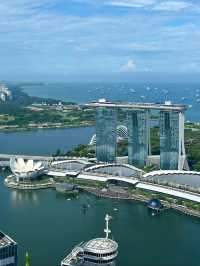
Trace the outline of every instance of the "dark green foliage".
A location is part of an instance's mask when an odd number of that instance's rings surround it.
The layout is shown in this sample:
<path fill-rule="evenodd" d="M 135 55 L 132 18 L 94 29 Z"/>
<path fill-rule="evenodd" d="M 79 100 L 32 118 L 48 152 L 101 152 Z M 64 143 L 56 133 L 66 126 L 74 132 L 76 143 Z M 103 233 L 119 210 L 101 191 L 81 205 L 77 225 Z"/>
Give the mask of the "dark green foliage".
<path fill-rule="evenodd" d="M 120 141 L 117 146 L 117 155 L 120 156 L 127 156 L 128 154 L 128 141 L 126 140 L 122 140 L 124 141 Z"/>
<path fill-rule="evenodd" d="M 64 156 L 77 157 L 87 157 L 91 158 L 95 156 L 95 152 L 94 150 L 89 147 L 91 146 L 85 145 L 79 144 L 81 145 L 79 145 L 73 149 L 67 152 L 62 152 L 62 151 L 58 149 L 55 154 L 52 155 L 56 157 L 60 156 Z"/>
<path fill-rule="evenodd" d="M 159 138 L 160 138 L 159 132 L 159 128 L 157 127 L 153 127 L 155 128 L 151 128 L 151 149 L 152 155 L 156 155 L 160 153 L 160 142 Z"/>
<path fill-rule="evenodd" d="M 198 129 L 197 127 L 197 130 L 193 131 L 189 129 L 188 128 L 185 132 L 186 146 L 186 153 L 188 157 L 188 159 L 189 165 L 192 170 L 195 170 L 200 171 L 200 128 Z"/>

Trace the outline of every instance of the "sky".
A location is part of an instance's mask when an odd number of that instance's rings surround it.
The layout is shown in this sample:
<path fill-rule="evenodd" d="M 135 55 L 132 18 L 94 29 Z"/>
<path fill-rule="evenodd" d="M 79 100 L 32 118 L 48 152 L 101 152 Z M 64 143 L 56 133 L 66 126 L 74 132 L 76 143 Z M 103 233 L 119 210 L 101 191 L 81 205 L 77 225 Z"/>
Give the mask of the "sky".
<path fill-rule="evenodd" d="M 84 80 L 133 79 L 168 77 L 177 76 L 181 80 L 187 76 L 194 77 L 200 77 L 200 0 L 0 0 L 0 80 L 52 80 L 79 81 Z"/>

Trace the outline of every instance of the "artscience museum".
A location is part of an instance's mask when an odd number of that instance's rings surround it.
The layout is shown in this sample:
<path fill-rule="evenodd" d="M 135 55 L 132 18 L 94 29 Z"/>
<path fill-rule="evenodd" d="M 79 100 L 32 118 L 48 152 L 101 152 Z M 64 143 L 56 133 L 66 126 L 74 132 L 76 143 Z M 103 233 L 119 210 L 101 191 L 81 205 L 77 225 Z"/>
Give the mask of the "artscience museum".
<path fill-rule="evenodd" d="M 22 181 L 31 180 L 35 179 L 43 174 L 44 174 L 46 168 L 44 163 L 39 161 L 37 162 L 36 162 L 32 160 L 25 160 L 22 158 L 11 158 L 10 163 L 10 168 L 12 172 L 15 177 L 17 182 Z"/>

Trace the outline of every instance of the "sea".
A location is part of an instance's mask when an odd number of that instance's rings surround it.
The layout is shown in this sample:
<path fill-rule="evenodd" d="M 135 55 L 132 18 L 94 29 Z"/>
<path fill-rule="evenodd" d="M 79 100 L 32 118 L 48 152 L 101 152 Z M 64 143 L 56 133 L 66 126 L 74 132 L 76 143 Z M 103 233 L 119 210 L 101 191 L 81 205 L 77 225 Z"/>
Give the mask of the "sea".
<path fill-rule="evenodd" d="M 87 241 L 93 238 L 105 236 L 103 230 L 105 226 L 104 221 L 105 214 L 109 213 L 113 218 L 111 223 L 112 237 L 119 245 L 119 251 L 117 266 L 200 266 L 200 254 L 199 250 L 200 244 L 200 220 L 196 218 L 187 216 L 174 210 L 166 210 L 154 216 L 144 203 L 133 201 L 116 200 L 100 198 L 87 194 L 82 193 L 75 197 L 71 197 L 60 194 L 52 189 L 37 191 L 19 191 L 5 187 L 3 181 L 8 172 L 0 171 L 0 229 L 15 239 L 19 245 L 19 266 L 25 265 L 25 252 L 29 251 L 31 266 L 59 266 L 61 261 L 71 250 L 74 246 L 83 241 Z M 184 103 L 190 105 L 186 119 L 198 122 L 200 106 L 198 102 L 200 84 L 161 84 L 154 84 L 98 83 L 78 84 L 62 83 L 26 84 L 17 84 L 31 95 L 81 103 L 104 98 L 111 100 L 120 100 L 134 102 L 162 102 L 167 99 L 177 103 Z M 78 144 L 87 144 L 95 131 L 95 127 L 81 127 L 77 128 L 50 129 L 16 132 L 0 132 L 0 153 L 15 154 L 52 155 L 58 148 L 65 152 Z M 88 206 L 87 210 L 82 206 Z"/>
<path fill-rule="evenodd" d="M 110 101 L 144 102 L 151 103 L 162 103 L 166 101 L 170 101 L 173 103 L 188 105 L 188 110 L 186 113 L 186 121 L 200 122 L 200 83 L 127 83 L 106 83 L 100 82 L 98 83 L 42 83 L 22 84 L 18 83 L 17 85 L 30 95 L 34 96 L 38 96 L 46 98 L 52 98 L 65 101 L 70 101 L 82 104 L 104 98 Z"/>

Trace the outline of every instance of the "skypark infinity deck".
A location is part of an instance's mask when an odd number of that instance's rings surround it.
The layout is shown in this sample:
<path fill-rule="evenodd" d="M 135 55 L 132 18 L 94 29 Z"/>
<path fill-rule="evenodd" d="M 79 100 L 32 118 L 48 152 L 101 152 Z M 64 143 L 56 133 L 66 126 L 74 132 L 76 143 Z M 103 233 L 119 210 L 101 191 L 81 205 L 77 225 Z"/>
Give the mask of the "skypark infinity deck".
<path fill-rule="evenodd" d="M 118 119 L 120 116 L 120 111 L 127 115 L 124 121 L 128 130 L 128 163 L 136 166 L 142 168 L 149 165 L 156 165 L 159 169 L 168 170 L 177 170 L 188 169 L 188 166 L 186 158 L 184 142 L 184 114 L 187 109 L 187 105 L 177 104 L 172 104 L 171 101 L 165 101 L 165 103 L 146 103 L 114 102 L 106 101 L 106 99 L 99 99 L 99 102 L 91 102 L 85 105 L 96 110 L 96 156 L 98 162 L 103 162 L 112 163 L 116 162 L 117 152 L 117 133 Z M 159 127 L 160 149 L 160 155 L 155 156 L 151 154 L 151 114 L 154 110 L 158 113 L 157 118 Z"/>
<path fill-rule="evenodd" d="M 101 100 L 98 102 L 91 102 L 85 105 L 88 107 L 93 107 L 91 108 L 99 107 L 103 107 L 120 108 L 124 108 L 138 110 L 149 110 L 149 109 L 153 110 L 168 111 L 172 111 L 183 112 L 187 110 L 188 109 L 187 105 L 177 104 L 173 104 L 169 101 L 167 101 L 163 104 L 164 103 L 135 103 L 127 102 L 129 103 L 121 102 L 113 102 L 105 101 L 103 98 L 101 102 Z"/>

